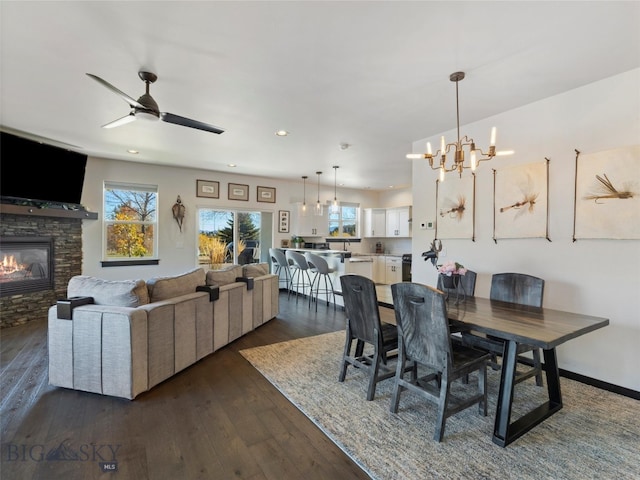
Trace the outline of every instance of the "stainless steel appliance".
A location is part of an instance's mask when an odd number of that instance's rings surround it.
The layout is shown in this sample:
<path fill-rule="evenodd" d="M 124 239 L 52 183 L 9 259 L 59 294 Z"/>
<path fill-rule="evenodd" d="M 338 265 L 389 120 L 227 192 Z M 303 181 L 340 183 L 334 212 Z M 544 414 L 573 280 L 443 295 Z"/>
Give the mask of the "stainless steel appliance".
<path fill-rule="evenodd" d="M 411 282 L 411 270 L 412 258 L 412 254 L 402 254 L 402 282 Z"/>
<path fill-rule="evenodd" d="M 308 249 L 321 250 L 326 250 L 330 249 L 329 247 L 329 243 L 325 242 L 319 243 L 308 242 L 306 243 L 305 243 L 304 247 Z"/>

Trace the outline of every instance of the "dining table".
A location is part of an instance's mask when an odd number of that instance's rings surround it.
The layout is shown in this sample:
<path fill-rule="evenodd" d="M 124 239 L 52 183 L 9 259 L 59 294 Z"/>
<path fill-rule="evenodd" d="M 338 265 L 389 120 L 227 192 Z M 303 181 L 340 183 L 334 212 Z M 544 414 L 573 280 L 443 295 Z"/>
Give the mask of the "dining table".
<path fill-rule="evenodd" d="M 447 302 L 448 319 L 456 330 L 465 329 L 495 337 L 504 340 L 504 345 L 502 366 L 492 441 L 496 444 L 505 447 L 561 409 L 563 405 L 562 400 L 559 370 L 556 351 L 556 347 L 568 341 L 609 325 L 609 320 L 605 318 L 549 308 L 525 306 L 478 297 L 467 297 L 463 302 Z M 518 344 L 530 345 L 542 349 L 544 362 L 543 369 L 545 373 L 548 399 L 513 421 L 511 419 L 514 394 Z M 379 306 L 393 308 L 393 300 L 390 285 L 377 285 L 376 290 Z"/>

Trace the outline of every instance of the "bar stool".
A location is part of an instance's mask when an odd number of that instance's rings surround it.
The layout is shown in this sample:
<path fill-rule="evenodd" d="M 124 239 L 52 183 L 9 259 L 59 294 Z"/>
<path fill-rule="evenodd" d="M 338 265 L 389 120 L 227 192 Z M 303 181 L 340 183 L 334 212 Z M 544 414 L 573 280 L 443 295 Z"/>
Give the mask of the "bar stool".
<path fill-rule="evenodd" d="M 274 274 L 277 274 L 279 277 L 279 285 L 283 281 L 282 277 L 281 272 L 284 272 L 285 287 L 288 294 L 290 289 L 291 277 L 290 265 L 286 258 L 285 254 L 282 250 L 275 248 L 270 248 L 269 253 L 274 269 Z"/>
<path fill-rule="evenodd" d="M 315 273 L 311 284 L 310 301 L 315 300 L 316 306 L 316 312 L 319 299 L 319 295 L 324 294 L 326 298 L 327 308 L 329 305 L 329 296 L 333 294 L 334 311 L 336 308 L 335 292 L 334 290 L 331 275 L 337 270 L 329 267 L 327 261 L 321 256 L 306 251 L 305 257 L 312 273 Z M 320 289 L 320 283 L 323 278 L 324 280 L 324 288 Z M 315 295 L 314 292 L 314 285 L 315 287 Z"/>
<path fill-rule="evenodd" d="M 285 256 L 287 260 L 290 260 L 292 271 L 290 288 L 295 291 L 296 297 L 296 302 L 297 304 L 299 292 L 304 296 L 305 294 L 305 289 L 312 286 L 311 278 L 309 274 L 309 266 L 303 254 L 291 250 L 287 250 Z M 305 283 L 305 275 L 307 279 Z"/>

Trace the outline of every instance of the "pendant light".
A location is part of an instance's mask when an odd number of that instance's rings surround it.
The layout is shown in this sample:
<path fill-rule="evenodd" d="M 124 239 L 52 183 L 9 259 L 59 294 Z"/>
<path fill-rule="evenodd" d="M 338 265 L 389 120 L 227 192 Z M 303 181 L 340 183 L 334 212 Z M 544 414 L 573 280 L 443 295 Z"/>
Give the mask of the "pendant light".
<path fill-rule="evenodd" d="M 302 205 L 299 206 L 299 212 L 298 212 L 300 216 L 306 216 L 308 213 L 308 211 L 306 203 L 306 180 L 309 176 L 302 176 L 303 182 L 303 201 Z"/>
<path fill-rule="evenodd" d="M 338 213 L 339 209 L 339 207 L 337 199 L 337 169 L 340 167 L 336 165 L 335 164 L 332 168 L 334 169 L 334 197 L 331 209 L 332 214 L 333 213 Z"/>
<path fill-rule="evenodd" d="M 496 151 L 496 127 L 491 128 L 489 149 L 486 153 L 476 146 L 475 141 L 467 136 L 461 136 L 460 131 L 459 99 L 458 94 L 458 83 L 465 78 L 465 72 L 455 72 L 450 75 L 450 81 L 455 82 L 456 88 L 456 115 L 457 139 L 453 142 L 447 144 L 443 135 L 440 141 L 440 149 L 434 154 L 432 153 L 431 144 L 427 142 L 427 152 L 423 154 L 407 154 L 406 157 L 410 159 L 427 159 L 432 170 L 439 170 L 439 178 L 440 182 L 444 182 L 445 174 L 449 172 L 457 172 L 461 178 L 463 170 L 469 168 L 474 172 L 479 162 L 490 160 L 496 156 L 513 154 L 513 150 L 503 151 Z M 469 149 L 470 159 L 469 164 L 465 164 L 465 148 Z M 453 158 L 450 165 L 446 163 L 448 159 L 447 154 L 451 151 Z M 440 161 L 436 162 L 439 154 Z"/>
<path fill-rule="evenodd" d="M 322 174 L 321 170 L 316 172 L 317 178 L 317 189 L 318 187 L 317 193 L 318 191 L 317 202 L 314 211 L 314 215 L 322 216 L 323 212 L 323 207 L 321 203 L 320 202 L 320 175 Z"/>

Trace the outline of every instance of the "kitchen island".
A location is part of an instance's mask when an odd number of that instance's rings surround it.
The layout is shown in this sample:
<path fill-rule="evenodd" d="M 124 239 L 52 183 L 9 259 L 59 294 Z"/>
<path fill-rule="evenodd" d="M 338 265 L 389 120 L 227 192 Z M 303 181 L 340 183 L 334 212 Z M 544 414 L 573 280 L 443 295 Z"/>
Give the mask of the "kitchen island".
<path fill-rule="evenodd" d="M 327 262 L 329 268 L 333 270 L 330 277 L 334 289 L 337 293 L 341 291 L 340 276 L 346 274 L 353 273 L 365 276 L 369 278 L 373 278 L 373 259 L 370 255 L 353 254 L 350 251 L 338 250 L 297 248 L 286 248 L 282 251 L 294 251 L 303 254 L 309 252 L 323 257 Z M 293 289 L 294 292 L 307 295 L 309 294 L 309 286 L 307 281 L 303 287 Z M 341 296 L 336 296 L 336 304 L 341 306 L 343 305 Z M 313 273 L 309 272 L 312 282 L 313 280 Z M 321 294 L 321 301 L 324 297 Z M 284 281 L 284 273 L 282 277 Z"/>

